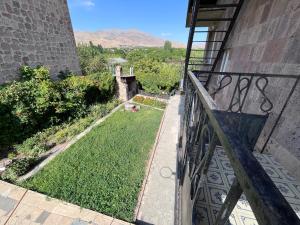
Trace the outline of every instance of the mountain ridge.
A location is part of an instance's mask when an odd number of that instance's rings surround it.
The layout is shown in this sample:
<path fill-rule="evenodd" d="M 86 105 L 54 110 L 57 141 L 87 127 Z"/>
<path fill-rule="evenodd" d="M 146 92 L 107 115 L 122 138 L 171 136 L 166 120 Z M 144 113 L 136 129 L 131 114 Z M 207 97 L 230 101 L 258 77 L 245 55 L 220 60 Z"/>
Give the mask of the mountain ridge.
<path fill-rule="evenodd" d="M 102 30 L 92 32 L 90 31 L 74 31 L 75 39 L 77 44 L 84 43 L 89 43 L 90 41 L 97 45 L 100 44 L 105 48 L 122 47 L 160 47 L 164 46 L 166 39 L 161 38 L 145 32 L 141 31 L 137 29 L 129 29 L 125 30 L 119 29 L 108 29 Z M 184 48 L 187 46 L 183 43 L 169 40 L 172 42 L 172 46 L 176 48 Z"/>

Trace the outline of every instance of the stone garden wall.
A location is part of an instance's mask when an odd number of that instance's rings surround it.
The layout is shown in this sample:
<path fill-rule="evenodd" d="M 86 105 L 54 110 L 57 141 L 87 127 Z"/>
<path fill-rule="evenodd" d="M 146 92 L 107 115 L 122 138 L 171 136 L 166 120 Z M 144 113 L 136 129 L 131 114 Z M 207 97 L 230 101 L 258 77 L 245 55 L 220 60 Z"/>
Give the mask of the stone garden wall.
<path fill-rule="evenodd" d="M 32 66 L 41 65 L 45 65 L 49 67 L 53 77 L 61 71 L 68 69 L 73 72 L 80 73 L 80 69 L 76 49 L 75 41 L 72 27 L 68 8 L 66 0 L 0 0 L 0 83 L 12 81 L 18 77 L 18 70 L 21 65 L 27 64 Z"/>

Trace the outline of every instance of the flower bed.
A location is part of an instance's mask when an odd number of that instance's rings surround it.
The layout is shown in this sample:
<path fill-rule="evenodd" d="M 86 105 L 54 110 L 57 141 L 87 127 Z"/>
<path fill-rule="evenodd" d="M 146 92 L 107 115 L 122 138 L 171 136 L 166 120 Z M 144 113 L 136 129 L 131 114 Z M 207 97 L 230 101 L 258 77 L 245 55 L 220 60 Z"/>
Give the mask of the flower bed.
<path fill-rule="evenodd" d="M 165 109 L 167 105 L 166 103 L 152 98 L 140 96 L 135 96 L 133 99 L 134 102 L 150 106 L 155 107 L 161 109 Z"/>

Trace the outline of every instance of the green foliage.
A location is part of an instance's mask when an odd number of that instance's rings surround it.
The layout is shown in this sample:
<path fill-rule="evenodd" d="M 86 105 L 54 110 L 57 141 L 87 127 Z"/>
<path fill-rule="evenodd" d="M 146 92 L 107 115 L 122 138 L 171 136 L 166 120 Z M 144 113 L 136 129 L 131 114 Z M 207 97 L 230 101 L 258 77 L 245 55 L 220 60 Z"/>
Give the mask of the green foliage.
<path fill-rule="evenodd" d="M 72 76 L 72 74 L 70 70 L 68 69 L 64 70 L 66 71 L 60 71 L 58 75 L 58 78 L 61 80 L 67 79 L 68 77 Z"/>
<path fill-rule="evenodd" d="M 5 136 L 12 142 L 17 141 L 27 136 L 36 130 L 40 129 L 48 125 L 52 119 L 51 116 L 55 110 L 55 106 L 60 96 L 60 95 L 54 83 L 49 78 L 49 71 L 43 67 L 38 67 L 33 69 L 28 67 L 22 67 L 21 72 L 22 82 L 15 81 L 1 90 L 0 93 L 0 111 L 2 111 L 0 124 L 2 128 L 5 127 L 3 139 Z M 11 120 L 11 126 L 9 123 Z"/>
<path fill-rule="evenodd" d="M 35 67 L 37 68 L 32 68 L 28 66 L 24 66 L 20 68 L 21 79 L 24 80 L 31 80 L 33 79 L 38 81 L 41 80 L 49 80 L 50 78 L 49 71 L 46 67 L 40 66 Z"/>
<path fill-rule="evenodd" d="M 24 162 L 24 160 L 28 160 L 31 162 L 29 165 L 22 163 L 18 160 L 14 160 L 13 162 L 6 172 L 2 176 L 1 174 L 1 179 L 6 180 L 13 182 L 21 175 L 25 174 L 32 165 L 37 162 L 40 157 L 40 153 L 44 153 L 56 144 L 59 144 L 69 140 L 74 137 L 78 134 L 83 131 L 94 122 L 98 119 L 102 118 L 110 112 L 120 103 L 115 99 L 106 103 L 98 104 L 94 105 L 89 108 L 89 112 L 86 116 L 82 118 L 76 119 L 70 122 L 48 128 L 42 131 L 37 133 L 31 137 L 27 139 L 22 143 L 14 146 L 14 151 L 9 153 L 8 156 L 9 158 L 13 159 L 19 156 L 23 157 L 21 162 Z"/>
<path fill-rule="evenodd" d="M 65 200 L 78 205 L 129 221 L 133 221 L 133 216 L 138 196 L 144 176 L 145 170 L 145 162 L 147 161 L 150 149 L 154 143 L 155 138 L 160 122 L 162 116 L 162 112 L 158 110 L 142 108 L 140 112 L 134 113 L 120 110 L 114 114 L 71 147 L 66 151 L 60 154 L 35 176 L 23 184 L 26 187 L 46 194 L 53 197 Z"/>
<path fill-rule="evenodd" d="M 96 120 L 103 117 L 113 110 L 119 103 L 119 101 L 117 100 L 113 100 L 104 104 L 98 104 L 91 106 L 89 110 L 90 112 L 88 115 L 60 128 L 57 132 L 50 136 L 48 136 L 48 142 L 50 141 L 54 143 L 62 143 L 72 138 L 76 135 L 83 131 L 89 126 Z"/>
<path fill-rule="evenodd" d="M 78 46 L 78 51 L 83 74 L 102 73 L 108 69 L 107 59 L 117 57 L 127 58 L 128 64 L 123 64 L 123 68 L 126 72 L 133 65 L 135 73 L 141 89 L 143 89 L 147 92 L 157 94 L 165 93 L 166 94 L 177 88 L 180 77 L 180 62 L 184 60 L 185 56 L 185 49 L 172 48 L 172 43 L 166 40 L 164 48 L 148 48 L 126 49 L 119 49 L 115 48 L 111 49 L 104 49 L 94 45 L 93 43 L 87 44 L 82 44 Z"/>
<path fill-rule="evenodd" d="M 133 65 L 134 67 L 135 74 L 140 85 L 140 88 L 144 89 L 147 92 L 157 94 L 165 93 L 169 93 L 178 86 L 180 78 L 180 72 L 181 66 L 180 61 L 183 61 L 185 56 L 185 50 L 172 48 L 171 43 L 167 42 L 165 44 L 165 48 L 136 49 L 129 52 L 127 56 L 127 60 L 129 61 L 129 65 Z"/>
<path fill-rule="evenodd" d="M 179 66 L 165 63 L 161 63 L 150 59 L 145 59 L 140 61 L 135 64 L 135 74 L 142 88 L 147 92 L 157 94 L 164 93 L 162 92 L 169 93 L 178 86 L 180 78 L 180 70 Z"/>
<path fill-rule="evenodd" d="M 103 48 L 99 46 L 99 47 L 92 45 L 81 44 L 77 46 L 78 57 L 79 55 L 80 64 L 83 74 L 86 75 L 91 73 L 102 72 L 107 70 L 107 64 L 106 60 L 102 54 L 103 50 Z"/>
<path fill-rule="evenodd" d="M 89 105 L 99 102 L 103 102 L 109 100 L 114 94 L 114 78 L 106 72 L 90 76 L 77 76 L 69 75 L 62 80 L 56 82 L 50 79 L 49 71 L 44 67 L 31 68 L 26 66 L 21 68 L 21 80 L 12 82 L 10 85 L 7 85 L 0 90 L 0 127 L 1 131 L 0 138 L 0 147 L 12 145 L 20 142 L 38 131 L 53 125 L 60 124 L 65 121 L 86 115 Z"/>
<path fill-rule="evenodd" d="M 99 98 L 103 100 L 106 100 L 110 98 L 114 95 L 116 86 L 115 81 L 115 79 L 110 72 L 101 72 L 103 73 L 97 72 L 99 73 L 96 73 L 88 75 L 89 79 L 91 79 L 95 81 L 100 92 L 99 94 Z"/>
<path fill-rule="evenodd" d="M 27 171 L 36 161 L 36 159 L 34 158 L 21 158 L 23 159 L 18 159 L 13 162 L 13 164 L 8 167 L 8 168 L 1 176 L 2 179 L 8 181 L 12 182 L 14 181 L 20 176 L 24 175 L 24 171 Z"/>
<path fill-rule="evenodd" d="M 173 50 L 172 49 L 172 43 L 171 42 L 167 40 L 166 42 L 165 40 L 164 46 L 164 50 L 169 51 Z"/>
<path fill-rule="evenodd" d="M 165 109 L 167 105 L 166 103 L 155 99 L 145 97 L 141 96 L 135 96 L 133 99 L 134 102 L 139 103 L 150 106 L 162 109 Z"/>

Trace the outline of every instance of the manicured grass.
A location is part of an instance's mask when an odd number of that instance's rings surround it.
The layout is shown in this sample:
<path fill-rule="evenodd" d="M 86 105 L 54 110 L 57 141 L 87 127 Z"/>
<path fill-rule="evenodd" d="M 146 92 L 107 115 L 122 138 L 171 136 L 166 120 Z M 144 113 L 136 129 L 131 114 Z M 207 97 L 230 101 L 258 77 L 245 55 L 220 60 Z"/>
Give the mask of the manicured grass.
<path fill-rule="evenodd" d="M 161 109 L 165 109 L 167 105 L 166 103 L 161 101 L 157 100 L 147 97 L 139 96 L 135 96 L 133 99 L 134 102 L 139 103 L 150 106 L 155 107 Z"/>
<path fill-rule="evenodd" d="M 136 206 L 138 196 L 145 173 L 146 162 L 149 157 L 149 153 L 154 143 L 163 112 L 158 110 L 142 107 L 140 111 L 136 113 L 128 112 L 120 110 L 114 114 L 67 150 L 59 155 L 34 177 L 23 184 L 25 186 L 53 197 L 57 198 L 112 216 L 132 222 L 134 210 Z"/>

